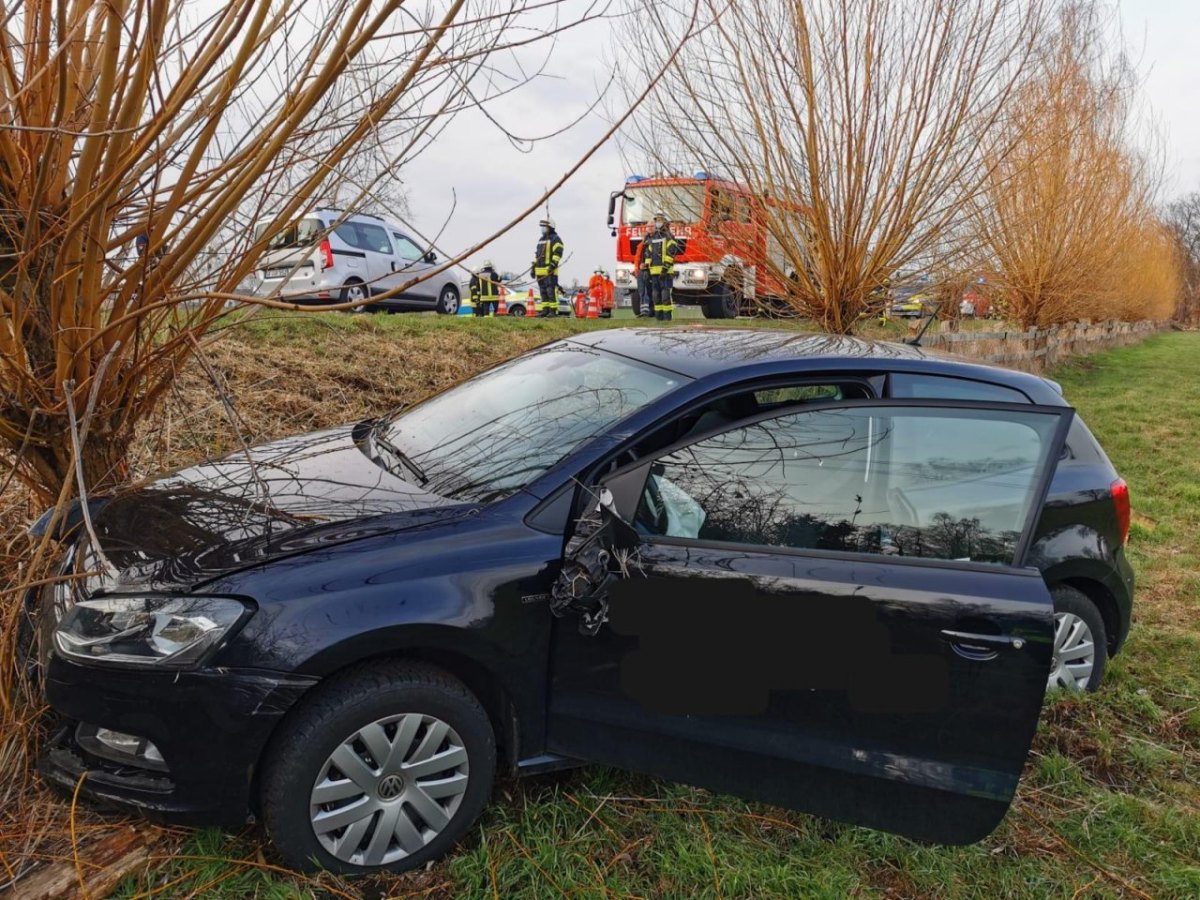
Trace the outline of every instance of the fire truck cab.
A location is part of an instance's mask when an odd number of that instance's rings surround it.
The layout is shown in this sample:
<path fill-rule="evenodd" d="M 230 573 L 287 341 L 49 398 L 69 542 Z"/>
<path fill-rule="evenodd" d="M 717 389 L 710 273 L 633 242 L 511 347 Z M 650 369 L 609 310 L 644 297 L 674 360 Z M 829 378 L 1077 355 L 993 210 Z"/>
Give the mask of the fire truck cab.
<path fill-rule="evenodd" d="M 785 293 L 779 274 L 788 271 L 782 250 L 770 234 L 766 224 L 767 201 L 743 185 L 698 172 L 693 177 L 656 177 L 628 176 L 622 189 L 609 195 L 608 224 L 616 241 L 615 287 L 619 290 L 637 292 L 633 264 L 642 242 L 653 229 L 652 217 L 658 210 L 664 211 L 681 248 L 675 262 L 674 303 L 700 306 L 706 318 L 731 318 L 774 306 Z"/>

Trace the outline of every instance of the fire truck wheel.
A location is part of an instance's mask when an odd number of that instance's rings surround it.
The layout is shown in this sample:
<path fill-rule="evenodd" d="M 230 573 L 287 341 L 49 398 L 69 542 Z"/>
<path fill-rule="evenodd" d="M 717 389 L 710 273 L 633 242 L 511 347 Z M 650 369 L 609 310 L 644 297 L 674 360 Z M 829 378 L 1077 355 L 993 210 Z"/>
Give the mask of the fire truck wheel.
<path fill-rule="evenodd" d="M 715 286 L 709 296 L 704 300 L 702 310 L 705 318 L 714 319 L 736 318 L 739 312 L 740 296 L 727 285 L 722 283 Z"/>

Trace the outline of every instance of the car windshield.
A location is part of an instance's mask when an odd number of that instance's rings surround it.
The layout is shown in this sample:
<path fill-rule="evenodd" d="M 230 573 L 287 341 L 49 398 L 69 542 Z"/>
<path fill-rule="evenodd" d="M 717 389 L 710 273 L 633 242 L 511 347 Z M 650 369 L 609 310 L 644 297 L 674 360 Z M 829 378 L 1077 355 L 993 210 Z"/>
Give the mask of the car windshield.
<path fill-rule="evenodd" d="M 625 188 L 626 198 L 622 204 L 623 223 L 633 225 L 648 223 L 656 212 L 664 212 L 669 222 L 695 223 L 700 220 L 703 207 L 703 186 L 699 184 L 665 185 L 641 187 L 629 186 Z"/>
<path fill-rule="evenodd" d="M 267 248 L 271 250 L 306 247 L 314 244 L 324 227 L 319 219 L 313 218 L 304 218 L 294 222 L 272 236 L 268 241 Z M 255 229 L 255 240 L 259 239 L 270 223 L 259 223 Z"/>
<path fill-rule="evenodd" d="M 490 370 L 399 415 L 386 426 L 385 438 L 421 470 L 421 486 L 439 496 L 466 502 L 488 502 L 507 496 L 533 481 L 590 438 L 684 382 L 683 376 L 587 347 L 567 344 L 533 352 Z M 395 472 L 405 478 L 413 477 L 412 466 Z"/>

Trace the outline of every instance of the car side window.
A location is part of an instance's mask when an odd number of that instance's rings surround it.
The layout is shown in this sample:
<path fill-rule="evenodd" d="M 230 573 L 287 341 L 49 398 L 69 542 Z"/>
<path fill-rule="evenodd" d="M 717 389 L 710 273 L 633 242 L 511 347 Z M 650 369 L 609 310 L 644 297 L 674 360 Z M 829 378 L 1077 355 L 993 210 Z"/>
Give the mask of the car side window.
<path fill-rule="evenodd" d="M 634 518 L 634 526 L 643 534 L 745 545 L 1008 564 L 1012 564 L 1059 418 L 1047 412 L 872 406 L 792 413 L 716 434 L 662 456 L 652 466 Z"/>
<path fill-rule="evenodd" d="M 393 232 L 393 237 L 396 244 L 396 251 L 400 258 L 411 263 L 422 261 L 424 255 L 420 249 L 413 241 L 401 234 Z"/>
<path fill-rule="evenodd" d="M 343 222 L 334 229 L 334 233 L 342 241 L 350 247 L 357 249 L 368 249 L 361 244 L 359 233 L 354 223 L 350 222 Z"/>
<path fill-rule="evenodd" d="M 897 372 L 890 376 L 890 396 L 896 398 L 955 399 L 1013 403 L 1030 403 L 1029 397 L 1019 390 L 990 383 L 960 378 Z"/>
<path fill-rule="evenodd" d="M 357 229 L 361 248 L 388 255 L 392 255 L 392 249 L 387 230 L 380 226 L 368 223 L 359 222 L 354 224 Z"/>

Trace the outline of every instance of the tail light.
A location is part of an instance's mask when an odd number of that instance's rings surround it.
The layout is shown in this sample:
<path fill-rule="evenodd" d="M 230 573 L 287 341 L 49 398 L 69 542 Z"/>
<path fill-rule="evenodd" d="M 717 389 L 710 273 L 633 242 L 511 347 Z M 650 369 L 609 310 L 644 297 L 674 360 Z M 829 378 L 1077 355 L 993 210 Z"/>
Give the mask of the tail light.
<path fill-rule="evenodd" d="M 1131 520 L 1131 508 L 1129 491 L 1127 483 L 1119 478 L 1112 483 L 1110 488 L 1117 516 L 1119 531 L 1122 545 L 1127 543 Z"/>
<path fill-rule="evenodd" d="M 321 268 L 323 270 L 332 268 L 334 265 L 333 255 L 329 239 L 326 238 L 319 243 L 319 250 L 322 255 Z"/>

